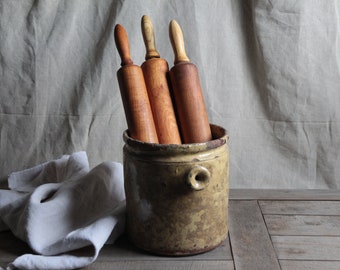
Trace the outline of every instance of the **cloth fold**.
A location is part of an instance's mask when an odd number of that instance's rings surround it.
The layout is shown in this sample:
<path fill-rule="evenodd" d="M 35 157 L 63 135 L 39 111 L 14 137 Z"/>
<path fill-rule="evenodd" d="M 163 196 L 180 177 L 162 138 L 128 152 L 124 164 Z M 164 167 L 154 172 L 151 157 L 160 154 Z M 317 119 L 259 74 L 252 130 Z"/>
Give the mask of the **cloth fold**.
<path fill-rule="evenodd" d="M 16 237 L 28 243 L 36 254 L 26 254 L 19 257 L 6 268 L 8 269 L 72 269 L 86 266 L 95 261 L 103 245 L 108 242 L 113 243 L 124 230 L 125 214 L 125 199 L 122 164 L 113 162 L 104 162 L 90 170 L 86 152 L 78 152 L 71 155 L 65 155 L 58 159 L 18 172 L 12 173 L 8 179 L 10 190 L 0 190 L 0 230 L 10 229 Z M 78 249 L 82 249 L 81 255 L 76 256 Z"/>

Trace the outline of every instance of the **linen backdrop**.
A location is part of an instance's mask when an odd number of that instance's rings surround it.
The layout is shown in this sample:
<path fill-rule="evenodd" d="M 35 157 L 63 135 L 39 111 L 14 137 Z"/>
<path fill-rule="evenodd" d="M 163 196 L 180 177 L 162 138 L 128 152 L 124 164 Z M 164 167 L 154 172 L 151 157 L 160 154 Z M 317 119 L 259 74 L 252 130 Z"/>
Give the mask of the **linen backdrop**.
<path fill-rule="evenodd" d="M 141 15 L 149 15 L 155 27 L 156 45 L 162 57 L 168 60 L 169 66 L 173 66 L 173 53 L 168 34 L 168 25 L 171 19 L 176 19 L 182 27 L 188 56 L 198 68 L 210 122 L 226 127 L 230 136 L 230 188 L 340 188 L 340 0 L 298 0 L 157 0 L 0 0 L 0 178 L 3 183 L 10 172 L 23 169 L 60 156 L 82 150 L 86 150 L 92 167 L 105 160 L 122 161 L 123 131 L 127 128 L 116 75 L 120 65 L 120 59 L 115 46 L 113 32 L 116 22 L 124 26 L 130 39 L 132 60 L 139 65 L 144 61 L 145 49 L 140 28 Z"/>

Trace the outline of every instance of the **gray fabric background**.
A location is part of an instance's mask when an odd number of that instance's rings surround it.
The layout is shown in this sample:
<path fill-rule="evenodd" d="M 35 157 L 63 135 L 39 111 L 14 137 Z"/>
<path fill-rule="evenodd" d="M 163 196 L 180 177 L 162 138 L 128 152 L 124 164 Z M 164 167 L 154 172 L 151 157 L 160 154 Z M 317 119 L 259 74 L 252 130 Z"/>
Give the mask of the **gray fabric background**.
<path fill-rule="evenodd" d="M 114 42 L 113 30 L 116 23 L 123 24 L 129 36 L 131 45 L 131 56 L 137 65 L 144 61 L 145 50 L 140 28 L 141 15 L 148 14 L 154 23 L 157 47 L 163 57 L 173 66 L 173 54 L 168 35 L 168 25 L 171 19 L 176 19 L 183 29 L 188 57 L 198 66 L 210 121 L 228 129 L 230 136 L 230 187 L 238 188 L 339 188 L 340 184 L 340 1 L 301 0 L 297 1 L 233 0 L 158 0 L 120 0 L 0 0 L 0 178 L 2 182 L 10 172 L 23 169 L 60 156 L 82 150 L 86 150 L 92 167 L 105 160 L 122 161 L 122 132 L 127 128 L 116 76 L 120 61 Z"/>

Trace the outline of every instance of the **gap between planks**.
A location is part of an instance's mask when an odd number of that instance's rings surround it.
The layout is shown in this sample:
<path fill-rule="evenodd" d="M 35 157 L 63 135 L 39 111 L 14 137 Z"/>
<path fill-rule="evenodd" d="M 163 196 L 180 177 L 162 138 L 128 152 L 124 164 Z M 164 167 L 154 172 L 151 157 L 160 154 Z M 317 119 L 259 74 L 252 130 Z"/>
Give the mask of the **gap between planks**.
<path fill-rule="evenodd" d="M 229 196 L 229 200 L 276 200 L 274 201 L 284 200 L 312 201 L 326 200 L 327 201 L 340 201 L 340 190 L 313 189 L 293 190 L 287 190 L 283 189 L 279 190 L 271 189 L 230 189 Z"/>

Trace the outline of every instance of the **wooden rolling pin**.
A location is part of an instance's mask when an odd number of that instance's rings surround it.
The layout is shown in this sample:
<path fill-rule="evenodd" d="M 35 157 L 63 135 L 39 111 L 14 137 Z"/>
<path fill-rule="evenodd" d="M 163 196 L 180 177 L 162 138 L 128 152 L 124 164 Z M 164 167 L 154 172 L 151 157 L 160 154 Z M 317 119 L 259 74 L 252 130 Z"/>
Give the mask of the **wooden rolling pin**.
<path fill-rule="evenodd" d="M 179 124 L 183 143 L 196 143 L 205 142 L 211 140 L 212 136 L 203 96 L 199 77 L 197 67 L 192 63 L 190 61 L 185 52 L 184 40 L 182 31 L 178 23 L 174 19 L 170 23 L 169 31 L 171 43 L 173 48 L 175 57 L 174 64 L 170 71 L 170 76 L 173 89 L 173 93 L 175 101 L 175 106 L 179 120 Z"/>
<path fill-rule="evenodd" d="M 115 27 L 114 33 L 116 46 L 121 58 L 121 68 L 117 71 L 117 75 L 128 128 L 129 136 L 140 141 L 152 143 L 158 143 L 158 139 L 155 127 L 147 92 L 142 70 L 138 65 L 134 65 L 130 55 L 130 47 L 127 34 L 125 30 L 121 25 L 117 24 Z"/>
<path fill-rule="evenodd" d="M 143 37 L 146 48 L 145 62 L 141 66 L 143 72 L 148 94 L 158 138 L 160 144 L 181 144 L 181 140 L 176 118 L 169 89 L 167 75 L 169 70 L 167 61 L 161 58 L 156 48 L 153 25 L 149 17 L 145 15 L 143 15 L 141 24 Z"/>

